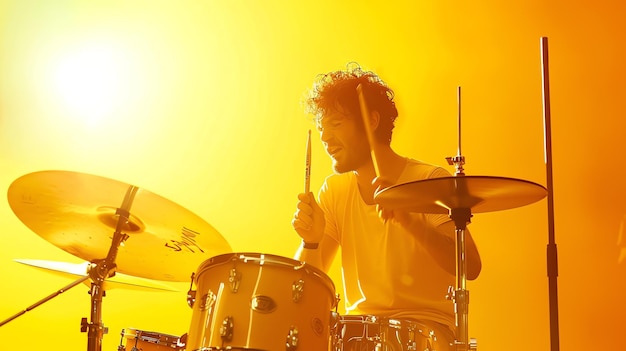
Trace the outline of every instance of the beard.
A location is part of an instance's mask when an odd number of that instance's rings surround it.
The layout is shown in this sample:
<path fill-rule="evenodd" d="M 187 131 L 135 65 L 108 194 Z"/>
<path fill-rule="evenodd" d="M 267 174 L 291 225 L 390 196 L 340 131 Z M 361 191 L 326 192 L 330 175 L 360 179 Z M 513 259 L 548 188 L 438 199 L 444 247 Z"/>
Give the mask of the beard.
<path fill-rule="evenodd" d="M 352 171 L 352 169 L 351 169 L 344 164 L 340 162 L 339 163 L 336 159 L 332 158 L 332 167 L 334 172 L 338 174 L 340 174 Z"/>
<path fill-rule="evenodd" d="M 331 155 L 332 165 L 334 172 L 340 174 L 355 171 L 371 162 L 371 156 L 369 152 L 349 155 L 344 154 L 344 151 L 336 155 Z"/>

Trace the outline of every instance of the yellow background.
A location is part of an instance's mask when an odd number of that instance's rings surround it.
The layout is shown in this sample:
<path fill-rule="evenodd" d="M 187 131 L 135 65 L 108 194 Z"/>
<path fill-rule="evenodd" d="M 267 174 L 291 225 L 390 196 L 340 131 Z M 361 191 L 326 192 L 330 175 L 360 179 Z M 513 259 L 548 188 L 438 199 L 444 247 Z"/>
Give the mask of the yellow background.
<path fill-rule="evenodd" d="M 400 114 L 392 146 L 402 154 L 442 165 L 458 151 L 456 88 L 462 86 L 462 148 L 467 174 L 512 177 L 546 184 L 541 83 L 540 37 L 549 37 L 555 232 L 558 245 L 560 340 L 562 350 L 617 350 L 623 347 L 626 275 L 624 130 L 626 5 L 619 1 L 333 1 L 68 1 L 1 0 L 0 13 L 0 189 L 7 190 L 12 181 L 29 172 L 54 169 L 94 174 L 142 187 L 183 206 L 212 224 L 236 250 L 291 257 L 299 241 L 290 226 L 297 193 L 302 192 L 306 133 L 312 126 L 300 107 L 300 99 L 317 73 L 342 68 L 351 60 L 377 72 L 395 90 Z M 471 227 L 485 266 L 479 279 L 470 283 L 470 336 L 478 339 L 479 350 L 550 350 L 547 268 L 548 207 L 546 199 L 522 208 L 473 215 Z M 83 262 L 32 233 L 13 213 L 7 201 L 0 201 L 0 320 L 9 317 L 75 280 L 14 263 L 19 258 Z M 76 350 L 87 347 L 87 335 L 79 332 L 81 317 L 90 317 L 88 287 L 81 284 L 0 328 L 0 349 Z M 200 327 L 190 325 L 191 310 L 186 303 L 187 282 L 172 283 L 177 293 L 109 289 L 103 303 L 103 323 L 110 329 L 103 342 L 103 350 L 116 350 L 124 327 L 178 335 Z M 313 140 L 312 189 L 317 189 L 331 169 L 320 143 Z M 336 266 L 331 275 L 341 293 Z"/>

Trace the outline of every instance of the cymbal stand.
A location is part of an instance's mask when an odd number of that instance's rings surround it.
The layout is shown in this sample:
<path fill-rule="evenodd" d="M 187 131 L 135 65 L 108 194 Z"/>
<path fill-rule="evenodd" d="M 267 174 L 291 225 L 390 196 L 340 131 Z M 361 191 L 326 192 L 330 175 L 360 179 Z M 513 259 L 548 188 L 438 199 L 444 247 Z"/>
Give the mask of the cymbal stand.
<path fill-rule="evenodd" d="M 68 285 L 47 296 L 25 309 L 1 322 L 0 327 L 31 310 L 39 306 L 64 292 L 89 279 L 92 280 L 90 291 L 91 299 L 91 322 L 87 323 L 86 317 L 81 320 L 81 332 L 88 332 L 88 351 L 101 351 L 102 347 L 102 337 L 105 332 L 105 328 L 102 322 L 102 298 L 105 296 L 103 286 L 106 278 L 114 276 L 116 266 L 115 261 L 119 247 L 129 236 L 122 232 L 122 227 L 128 223 L 130 215 L 130 207 L 139 188 L 134 186 L 129 186 L 122 204 L 116 211 L 118 219 L 111 246 L 105 259 L 96 260 L 92 261 L 92 265 L 88 269 L 88 275 L 80 278 Z"/>
<path fill-rule="evenodd" d="M 105 279 L 114 275 L 116 266 L 115 261 L 119 247 L 129 236 L 121 231 L 123 226 L 127 225 L 130 215 L 130 207 L 139 188 L 131 185 L 127 190 L 125 197 L 121 206 L 116 212 L 118 219 L 111 246 L 105 259 L 92 261 L 95 265 L 90 268 L 89 272 L 89 276 L 92 280 L 90 292 L 91 298 L 91 311 L 89 324 L 84 317 L 81 322 L 81 332 L 88 331 L 88 351 L 102 351 L 102 338 L 106 330 L 102 322 L 102 298 L 105 296 L 103 287 Z"/>
<path fill-rule="evenodd" d="M 449 211 L 449 217 L 455 222 L 456 248 L 456 276 L 457 280 L 456 285 L 456 290 L 450 292 L 455 308 L 456 330 L 455 350 L 460 351 L 477 350 L 476 341 L 469 338 L 468 333 L 469 292 L 466 288 L 467 276 L 465 230 L 472 216 L 470 208 L 451 208 Z M 455 166 L 455 176 L 461 178 L 465 176 L 463 165 L 465 164 L 465 158 L 461 152 L 461 88 L 457 87 L 457 94 L 458 118 L 458 148 L 456 156 L 446 158 L 449 164 Z M 468 191 L 464 186 L 465 182 L 458 182 L 456 191 L 463 193 Z"/>

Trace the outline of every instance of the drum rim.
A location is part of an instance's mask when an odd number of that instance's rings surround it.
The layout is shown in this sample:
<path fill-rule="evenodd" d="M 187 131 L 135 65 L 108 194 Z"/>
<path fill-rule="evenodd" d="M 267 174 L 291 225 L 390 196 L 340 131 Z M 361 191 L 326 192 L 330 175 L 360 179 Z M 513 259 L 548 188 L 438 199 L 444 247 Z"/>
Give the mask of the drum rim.
<path fill-rule="evenodd" d="M 385 324 L 392 327 L 404 327 L 408 325 L 413 325 L 423 327 L 426 329 L 432 329 L 432 327 L 428 321 L 417 320 L 408 318 L 400 318 L 370 314 L 343 314 L 336 317 L 335 324 L 351 324 L 349 323 L 372 325 L 380 325 Z M 441 326 L 445 326 L 442 323 Z M 438 323 L 433 321 L 432 321 L 434 323 Z"/>
<path fill-rule="evenodd" d="M 304 261 L 300 261 L 287 257 L 273 254 L 256 252 L 232 252 L 218 255 L 211 257 L 200 264 L 194 279 L 198 285 L 200 276 L 211 267 L 226 264 L 238 260 L 243 260 L 244 263 L 253 262 L 259 263 L 262 259 L 265 264 L 275 264 L 287 267 L 291 267 L 295 270 L 303 270 L 308 273 L 311 273 L 315 276 L 321 279 L 333 295 L 331 298 L 331 308 L 336 308 L 338 301 L 335 295 L 336 293 L 336 288 L 334 283 L 328 275 L 318 268 Z"/>
<path fill-rule="evenodd" d="M 127 327 L 122 329 L 122 334 L 127 338 L 127 334 L 130 336 L 130 335 L 134 338 L 135 337 L 139 337 L 145 335 L 159 335 L 166 336 L 174 338 L 179 338 L 180 336 L 154 331 L 141 329 L 137 328 Z M 134 333 L 129 335 L 126 331 L 133 331 Z"/>
<path fill-rule="evenodd" d="M 149 344 L 162 345 L 169 347 L 173 347 L 177 345 L 180 341 L 180 336 L 168 334 L 160 332 L 139 329 L 137 328 L 132 328 L 122 328 L 122 335 L 123 339 L 126 339 L 127 344 L 133 340 L 144 342 Z M 133 331 L 132 334 L 127 333 L 127 331 Z M 159 339 L 155 342 L 150 339 Z"/>

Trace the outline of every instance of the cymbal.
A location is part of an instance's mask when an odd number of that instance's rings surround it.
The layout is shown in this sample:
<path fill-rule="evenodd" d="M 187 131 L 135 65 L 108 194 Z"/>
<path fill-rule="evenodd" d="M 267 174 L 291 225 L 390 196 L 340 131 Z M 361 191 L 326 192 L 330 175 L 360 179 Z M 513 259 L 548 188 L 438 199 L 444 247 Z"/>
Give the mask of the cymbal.
<path fill-rule="evenodd" d="M 13 181 L 8 190 L 8 199 L 11 209 L 26 226 L 44 239 L 69 253 L 89 262 L 106 258 L 110 248 L 119 217 L 115 212 L 125 200 L 125 195 L 130 185 L 100 176 L 68 171 L 56 171 L 52 170 L 26 174 Z M 129 209 L 129 219 L 121 231 L 129 236 L 119 247 L 116 258 L 117 272 L 152 279 L 170 281 L 187 281 L 202 262 L 215 255 L 232 251 L 226 240 L 209 224 L 198 216 L 179 205 L 142 188 L 138 188 Z"/>
<path fill-rule="evenodd" d="M 434 178 L 394 185 L 383 189 L 376 193 L 374 197 L 375 201 L 383 207 L 390 209 L 404 210 L 408 212 L 413 212 L 443 214 L 448 214 L 450 209 L 471 209 L 472 213 L 486 212 L 504 210 L 527 205 L 540 200 L 547 195 L 546 188 L 538 184 L 529 181 L 511 178 L 487 176 L 451 176 L 449 177 Z"/>
<path fill-rule="evenodd" d="M 178 290 L 158 281 L 128 275 L 121 273 L 116 273 L 115 276 L 109 278 L 103 283 L 106 290 L 117 288 L 148 291 L 169 291 L 174 292 Z M 63 276 L 80 276 L 84 277 L 88 275 L 89 262 L 77 263 L 73 263 L 54 261 L 30 259 L 14 259 L 16 262 L 43 270 L 52 273 L 57 273 Z M 86 279 L 85 284 L 89 285 L 91 281 Z"/>

